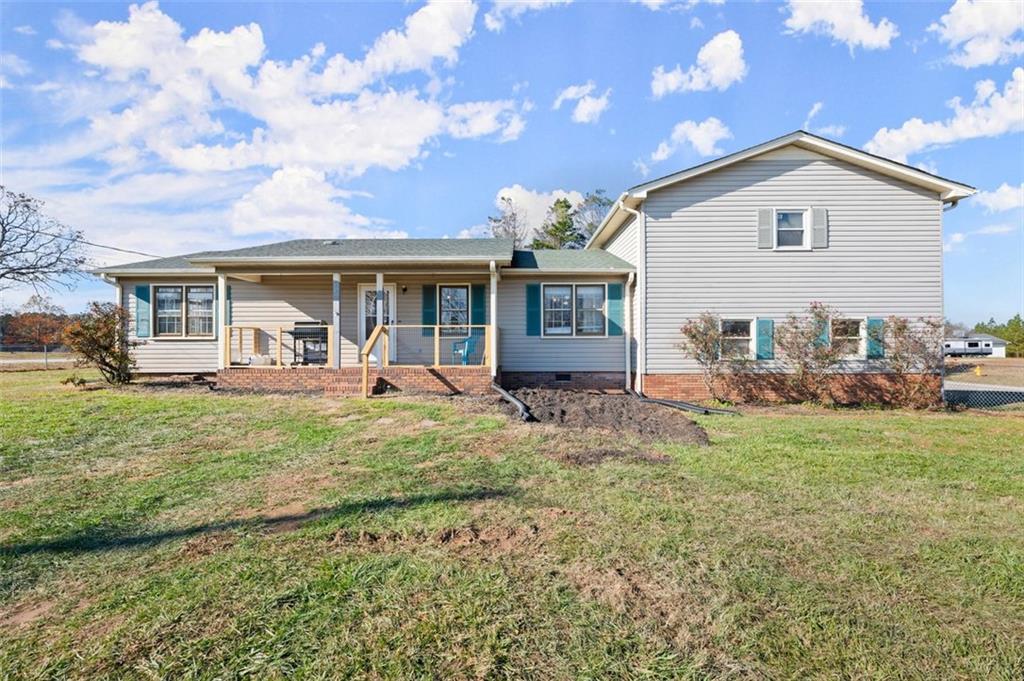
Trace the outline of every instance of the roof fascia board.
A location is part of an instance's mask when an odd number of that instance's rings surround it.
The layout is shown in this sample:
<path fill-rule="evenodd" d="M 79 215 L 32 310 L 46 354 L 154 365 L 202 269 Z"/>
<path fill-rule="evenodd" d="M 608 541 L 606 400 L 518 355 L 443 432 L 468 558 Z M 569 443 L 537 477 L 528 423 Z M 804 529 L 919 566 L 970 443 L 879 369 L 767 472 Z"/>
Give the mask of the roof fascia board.
<path fill-rule="evenodd" d="M 504 263 L 511 262 L 511 258 L 503 258 L 497 259 L 492 256 L 418 256 L 394 258 L 382 258 L 378 256 L 357 256 L 353 257 L 325 256 L 276 256 L 258 257 L 226 257 L 222 258 L 206 257 L 191 259 L 190 262 L 217 265 L 234 266 L 243 265 L 278 264 L 293 264 L 297 265 L 312 264 L 349 264 L 353 263 L 374 264 L 417 264 L 428 262 L 480 263 L 487 264 L 493 260 Z"/>

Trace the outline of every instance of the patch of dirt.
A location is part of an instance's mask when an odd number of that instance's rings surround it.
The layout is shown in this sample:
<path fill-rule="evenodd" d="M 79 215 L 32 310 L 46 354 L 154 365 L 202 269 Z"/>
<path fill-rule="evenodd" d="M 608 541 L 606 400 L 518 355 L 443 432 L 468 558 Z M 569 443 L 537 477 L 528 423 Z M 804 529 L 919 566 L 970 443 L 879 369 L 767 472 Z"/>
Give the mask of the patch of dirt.
<path fill-rule="evenodd" d="M 565 463 L 580 466 L 589 466 L 598 465 L 609 460 L 621 460 L 651 463 L 666 463 L 672 461 L 671 457 L 663 454 L 648 452 L 642 450 L 629 448 L 625 449 L 595 448 L 575 451 L 559 452 L 554 454 L 553 457 Z"/>
<path fill-rule="evenodd" d="M 187 540 L 183 545 L 180 552 L 184 557 L 192 559 L 199 559 L 219 552 L 231 548 L 234 544 L 234 539 L 230 534 L 224 533 L 215 533 L 203 535 Z"/>
<path fill-rule="evenodd" d="M 631 434 L 646 442 L 661 441 L 705 445 L 709 443 L 706 431 L 677 410 L 660 405 L 644 403 L 627 394 L 601 394 L 579 391 L 544 389 L 519 389 L 512 393 L 526 404 L 534 417 L 540 422 L 581 429 L 603 428 L 614 432 Z M 508 413 L 518 415 L 514 408 L 506 403 Z"/>
<path fill-rule="evenodd" d="M 535 523 L 521 526 L 489 525 L 482 526 L 472 525 L 454 528 L 447 528 L 433 534 L 419 533 L 408 535 L 392 532 L 379 534 L 367 531 L 339 530 L 332 538 L 330 542 L 332 546 L 355 546 L 371 547 L 428 545 L 441 547 L 460 553 L 466 552 L 497 555 L 510 553 L 537 546 L 541 541 L 541 527 Z"/>
<path fill-rule="evenodd" d="M 50 600 L 45 600 L 21 605 L 8 613 L 0 616 L 0 628 L 17 627 L 29 625 L 46 615 L 56 605 L 56 601 Z"/>

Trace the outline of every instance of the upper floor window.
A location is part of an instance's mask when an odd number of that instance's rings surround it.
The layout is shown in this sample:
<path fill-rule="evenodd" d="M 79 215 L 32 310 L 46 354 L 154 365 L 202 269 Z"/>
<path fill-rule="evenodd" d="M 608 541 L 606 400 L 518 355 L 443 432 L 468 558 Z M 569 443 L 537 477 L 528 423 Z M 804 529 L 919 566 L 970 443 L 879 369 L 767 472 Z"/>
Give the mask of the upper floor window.
<path fill-rule="evenodd" d="M 155 336 L 181 336 L 207 337 L 214 335 L 213 313 L 214 309 L 214 286 L 176 286 L 154 286 L 155 312 Z"/>
<path fill-rule="evenodd" d="M 605 306 L 607 292 L 604 284 L 544 284 L 542 300 L 543 312 L 543 335 L 553 337 L 604 337 L 607 333 L 607 324 Z"/>
<path fill-rule="evenodd" d="M 809 233 L 810 229 L 808 211 L 804 209 L 776 209 L 775 214 L 775 248 L 780 249 L 804 249 L 809 248 Z"/>

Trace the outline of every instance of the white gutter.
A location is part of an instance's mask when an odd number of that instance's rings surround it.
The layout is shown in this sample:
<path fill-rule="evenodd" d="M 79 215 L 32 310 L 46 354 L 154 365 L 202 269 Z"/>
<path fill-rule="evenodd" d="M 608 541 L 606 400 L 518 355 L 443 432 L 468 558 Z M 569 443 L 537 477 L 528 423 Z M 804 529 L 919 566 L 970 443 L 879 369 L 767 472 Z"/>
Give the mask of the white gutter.
<path fill-rule="evenodd" d="M 634 216 L 637 225 L 638 239 L 638 245 L 642 246 L 640 250 L 640 257 L 641 263 L 637 270 L 641 273 L 640 282 L 641 298 L 640 303 L 641 309 L 645 309 L 646 291 L 646 225 L 641 223 L 642 216 L 640 212 L 625 205 L 621 198 L 616 202 L 620 209 Z M 640 323 L 640 330 L 638 346 L 638 353 L 636 391 L 642 394 L 643 388 L 643 375 L 641 369 L 645 362 L 646 322 L 645 315 L 641 315 Z M 627 346 L 627 362 L 631 362 L 630 350 Z M 627 384 L 629 381 L 629 374 L 627 373 Z"/>
<path fill-rule="evenodd" d="M 489 346 L 488 351 L 490 359 L 490 371 L 493 382 L 497 377 L 498 363 L 498 340 L 497 335 L 498 331 L 497 320 L 497 285 L 500 278 L 500 273 L 495 261 L 491 260 L 489 264 L 490 275 L 489 284 L 490 322 Z"/>
<path fill-rule="evenodd" d="M 632 305 L 632 296 L 630 292 L 635 280 L 635 273 L 630 271 L 626 284 L 624 292 L 626 299 L 625 303 L 626 308 L 624 336 L 625 340 L 625 387 L 628 393 L 632 388 L 632 382 L 631 378 L 632 370 L 632 354 L 631 350 L 632 340 L 632 318 L 633 314 Z"/>

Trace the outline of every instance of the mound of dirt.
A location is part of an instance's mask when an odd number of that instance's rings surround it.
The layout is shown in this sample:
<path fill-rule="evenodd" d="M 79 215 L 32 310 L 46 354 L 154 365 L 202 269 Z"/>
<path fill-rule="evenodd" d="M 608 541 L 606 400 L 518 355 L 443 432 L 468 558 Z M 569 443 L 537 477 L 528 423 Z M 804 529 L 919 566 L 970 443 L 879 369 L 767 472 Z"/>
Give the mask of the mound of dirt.
<path fill-rule="evenodd" d="M 526 404 L 534 418 L 541 422 L 583 429 L 601 428 L 613 431 L 630 433 L 647 442 L 659 441 L 707 445 L 709 441 L 705 430 L 685 416 L 681 411 L 660 405 L 641 402 L 632 396 L 624 394 L 602 394 L 578 391 L 545 389 L 522 389 L 511 392 Z"/>

